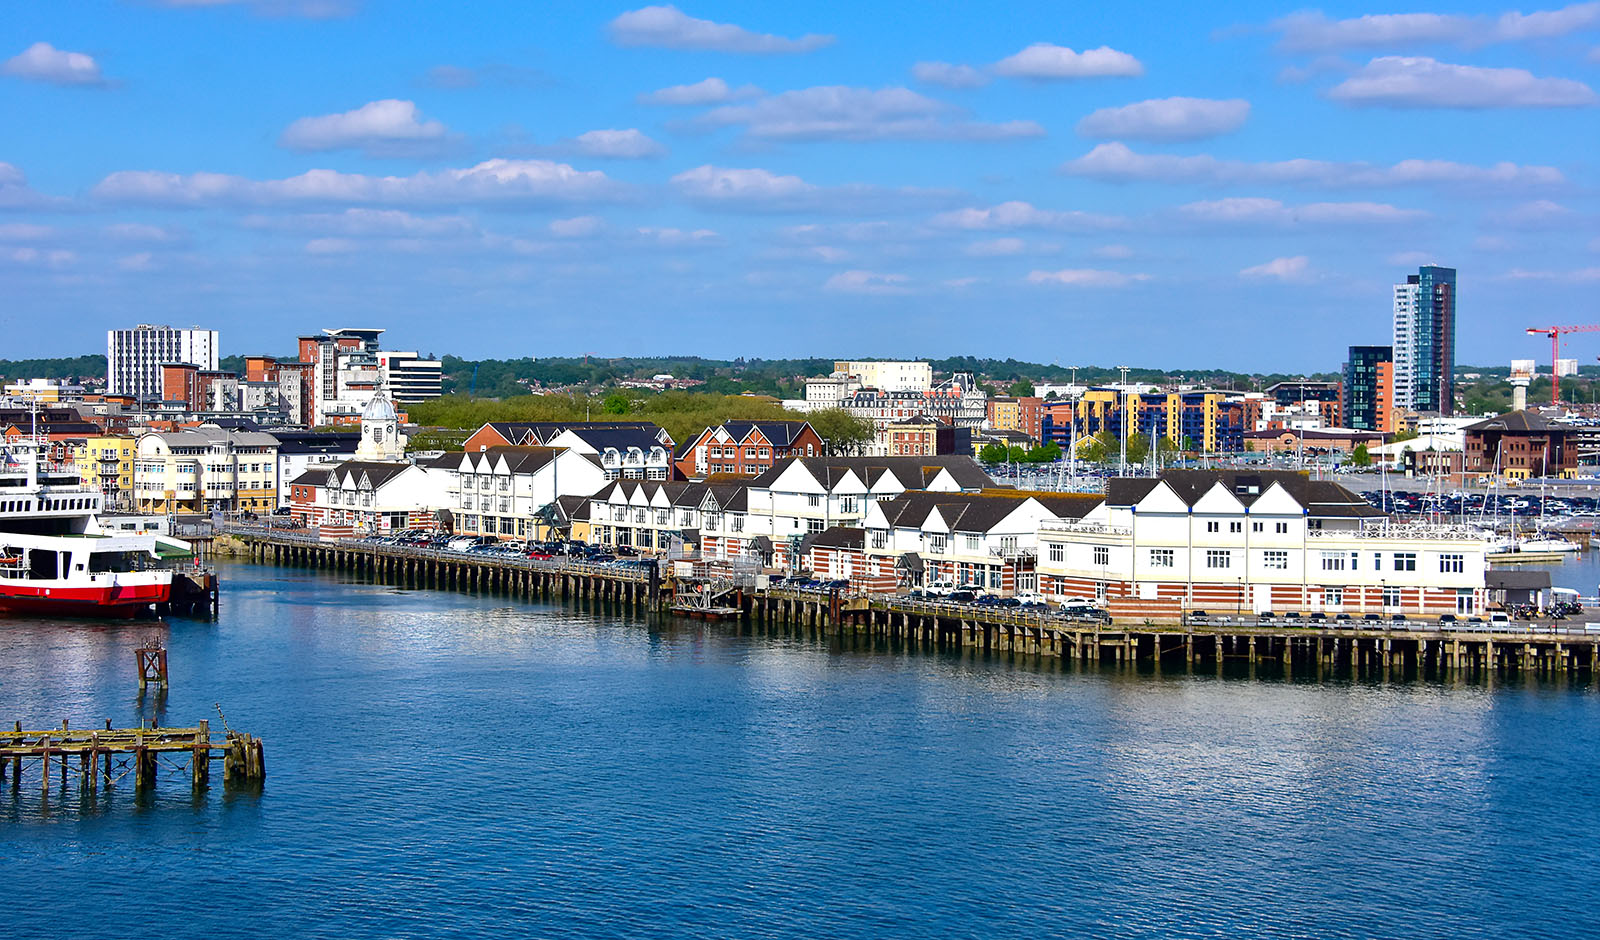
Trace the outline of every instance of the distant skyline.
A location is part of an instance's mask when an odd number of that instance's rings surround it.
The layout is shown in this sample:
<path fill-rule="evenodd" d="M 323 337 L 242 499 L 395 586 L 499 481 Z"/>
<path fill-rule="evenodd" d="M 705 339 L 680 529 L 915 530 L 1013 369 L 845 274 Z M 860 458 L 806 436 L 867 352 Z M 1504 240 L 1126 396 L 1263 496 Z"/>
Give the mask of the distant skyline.
<path fill-rule="evenodd" d="M 1437 7 L 1044 3 L 946 9 L 810 2 L 784 4 L 403 3 L 374 0 L 92 0 L 70 4 L 8 4 L 0 41 L 0 359 L 103 351 L 105 330 L 146 322 L 219 329 L 224 355 L 289 352 L 295 334 L 354 322 L 385 327 L 388 346 L 472 357 L 607 355 L 984 357 L 1259 372 L 1337 372 L 1349 346 L 1391 342 L 1392 286 L 1427 262 L 1459 270 L 1458 362 L 1491 365 L 1549 354 L 1527 326 L 1597 322 L 1599 277 L 1600 1 L 1526 9 L 1476 2 Z M 1593 363 L 1600 343 L 1578 335 L 1562 354 Z"/>

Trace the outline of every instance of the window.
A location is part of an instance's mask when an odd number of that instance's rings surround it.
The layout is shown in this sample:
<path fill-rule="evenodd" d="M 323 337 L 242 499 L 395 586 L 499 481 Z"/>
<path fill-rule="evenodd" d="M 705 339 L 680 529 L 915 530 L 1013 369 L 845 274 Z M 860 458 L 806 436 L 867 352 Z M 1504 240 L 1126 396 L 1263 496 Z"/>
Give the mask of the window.
<path fill-rule="evenodd" d="M 1003 536 L 1001 539 L 1001 548 L 1002 552 L 1008 555 L 1015 554 L 1018 549 L 1018 537 L 1014 536 Z"/>
<path fill-rule="evenodd" d="M 1150 549 L 1149 554 L 1149 563 L 1152 568 L 1173 568 L 1175 564 L 1175 553 L 1173 549 Z"/>
<path fill-rule="evenodd" d="M 1327 571 L 1341 571 L 1345 570 L 1346 565 L 1344 552 L 1321 552 L 1321 558 L 1322 570 Z"/>
<path fill-rule="evenodd" d="M 1064 543 L 1048 543 L 1048 560 L 1055 563 L 1060 563 L 1064 562 Z"/>
<path fill-rule="evenodd" d="M 1231 566 L 1231 552 L 1226 550 L 1207 550 L 1206 555 L 1206 567 L 1209 569 L 1229 569 Z"/>
<path fill-rule="evenodd" d="M 1270 550 L 1263 553 L 1263 567 L 1272 570 L 1288 570 L 1288 552 L 1284 550 Z"/>
<path fill-rule="evenodd" d="M 822 504 L 822 497 L 819 495 L 808 495 L 808 508 L 820 508 Z"/>
<path fill-rule="evenodd" d="M 1398 571 L 1416 571 L 1416 553 L 1394 553 L 1393 558 L 1393 570 Z"/>
<path fill-rule="evenodd" d="M 721 513 L 706 513 L 704 516 L 704 524 L 707 529 L 715 530 L 721 527 Z"/>
<path fill-rule="evenodd" d="M 1239 521 L 1234 521 L 1229 523 L 1229 533 L 1236 534 L 1242 533 L 1243 529 L 1243 524 Z"/>
<path fill-rule="evenodd" d="M 807 531 L 812 534 L 821 533 L 824 529 L 824 521 L 817 519 L 811 519 L 807 521 Z"/>
<path fill-rule="evenodd" d="M 1206 524 L 1206 531 L 1209 533 L 1218 533 L 1220 530 L 1220 524 L 1216 521 L 1208 521 Z"/>
<path fill-rule="evenodd" d="M 1442 554 L 1440 557 L 1440 573 L 1464 573 L 1464 555 L 1458 554 Z"/>
<path fill-rule="evenodd" d="M 1109 552 L 1109 548 L 1105 546 L 1095 546 L 1093 549 L 1093 564 L 1097 566 L 1109 566 L 1110 562 Z"/>
<path fill-rule="evenodd" d="M 1259 533 L 1264 532 L 1264 523 L 1260 522 L 1252 522 L 1252 532 Z"/>
<path fill-rule="evenodd" d="M 1323 589 L 1325 605 L 1343 605 L 1343 588 L 1338 586 L 1328 586 Z"/>
<path fill-rule="evenodd" d="M 888 539 L 888 530 L 874 529 L 871 532 L 871 544 L 873 549 L 883 549 L 887 547 Z"/>
<path fill-rule="evenodd" d="M 729 525 L 730 531 L 737 533 L 743 532 L 744 528 L 744 520 L 745 518 L 743 514 L 729 514 Z"/>
<path fill-rule="evenodd" d="M 1390 607 L 1396 607 L 1400 606 L 1402 602 L 1401 595 L 1401 588 L 1393 586 L 1384 586 L 1382 594 L 1382 604 L 1385 608 Z"/>
<path fill-rule="evenodd" d="M 946 550 L 946 538 L 943 534 L 928 535 L 928 551 L 932 554 L 943 554 Z"/>
<path fill-rule="evenodd" d="M 979 550 L 980 544 L 980 537 L 977 535 L 969 534 L 964 536 L 965 542 L 965 549 L 969 552 L 975 552 Z"/>
<path fill-rule="evenodd" d="M 853 514 L 857 512 L 857 501 L 856 497 L 842 497 L 840 500 L 840 513 Z"/>
<path fill-rule="evenodd" d="M 670 510 L 661 509 L 656 511 L 656 524 L 659 526 L 665 526 L 669 524 Z"/>

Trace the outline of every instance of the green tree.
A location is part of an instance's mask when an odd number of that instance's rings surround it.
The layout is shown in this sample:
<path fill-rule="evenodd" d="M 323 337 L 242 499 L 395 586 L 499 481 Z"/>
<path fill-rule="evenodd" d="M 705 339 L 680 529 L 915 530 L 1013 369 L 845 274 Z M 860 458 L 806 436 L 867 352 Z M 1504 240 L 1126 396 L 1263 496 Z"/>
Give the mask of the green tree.
<path fill-rule="evenodd" d="M 979 460 L 986 463 L 1001 463 L 1007 459 L 1009 452 L 1007 447 L 1000 443 L 990 443 L 981 448 L 978 455 Z"/>
<path fill-rule="evenodd" d="M 813 428 L 823 440 L 826 452 L 834 457 L 855 454 L 875 439 L 875 426 L 869 421 L 850 414 L 842 409 L 835 408 L 812 412 L 807 417 Z"/>
<path fill-rule="evenodd" d="M 1051 441 L 1029 449 L 1023 458 L 1025 462 L 1037 464 L 1053 462 L 1060 459 L 1062 452 L 1060 446 Z"/>
<path fill-rule="evenodd" d="M 1010 384 L 1007 389 L 1007 395 L 1014 397 L 1031 397 L 1033 393 L 1033 384 L 1026 380 L 1018 380 Z"/>
<path fill-rule="evenodd" d="M 1103 463 L 1120 452 L 1120 442 L 1108 431 L 1103 430 L 1090 437 L 1080 440 L 1078 447 L 1080 457 L 1090 462 Z"/>
<path fill-rule="evenodd" d="M 1150 439 L 1141 432 L 1136 432 L 1128 436 L 1126 448 L 1127 463 L 1136 465 L 1143 462 L 1149 455 L 1151 447 Z"/>
<path fill-rule="evenodd" d="M 1185 435 L 1182 439 L 1180 446 L 1181 450 L 1186 453 L 1192 453 L 1198 451 L 1198 446 L 1191 436 Z"/>
<path fill-rule="evenodd" d="M 626 415 L 631 411 L 632 403 L 628 395 L 620 391 L 609 393 L 603 400 L 602 411 L 608 415 Z"/>
<path fill-rule="evenodd" d="M 1350 463 L 1354 466 L 1363 468 L 1372 466 L 1372 458 L 1365 443 L 1358 443 L 1351 454 Z"/>

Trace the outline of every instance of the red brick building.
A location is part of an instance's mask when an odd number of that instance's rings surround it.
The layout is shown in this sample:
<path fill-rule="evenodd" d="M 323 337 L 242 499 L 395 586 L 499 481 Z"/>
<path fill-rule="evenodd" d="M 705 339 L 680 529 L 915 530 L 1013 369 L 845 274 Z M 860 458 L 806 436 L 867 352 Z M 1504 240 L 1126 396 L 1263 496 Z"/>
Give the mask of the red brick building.
<path fill-rule="evenodd" d="M 807 421 L 729 421 L 720 426 L 705 429 L 682 448 L 676 458 L 678 477 L 685 479 L 703 478 L 715 474 L 735 474 L 743 476 L 755 476 L 771 468 L 777 460 L 792 456 L 818 456 L 823 453 L 824 441 Z"/>

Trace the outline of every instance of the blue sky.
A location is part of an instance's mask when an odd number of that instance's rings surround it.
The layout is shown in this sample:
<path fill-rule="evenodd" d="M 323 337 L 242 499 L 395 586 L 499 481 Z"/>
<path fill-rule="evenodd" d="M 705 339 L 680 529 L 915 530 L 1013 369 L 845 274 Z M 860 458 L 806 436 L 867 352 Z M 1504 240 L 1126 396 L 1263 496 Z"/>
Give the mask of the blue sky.
<path fill-rule="evenodd" d="M 1348 345 L 1389 342 L 1390 284 L 1429 261 L 1460 269 L 1458 360 L 1488 363 L 1549 354 L 1525 326 L 1595 321 L 1600 272 L 1600 5 L 1411 7 L 1010 2 L 1005 5 L 692 2 L 679 6 L 554 2 L 397 3 L 380 0 L 88 0 L 7 4 L 0 43 L 0 359 L 103 350 L 103 330 L 142 321 L 217 327 L 225 353 L 290 353 L 294 334 L 341 325 L 387 326 L 389 346 L 460 355 L 997 356 L 1059 362 L 1294 371 L 1336 369 Z M 1577 336 L 1566 354 L 1589 360 L 1600 344 Z"/>

